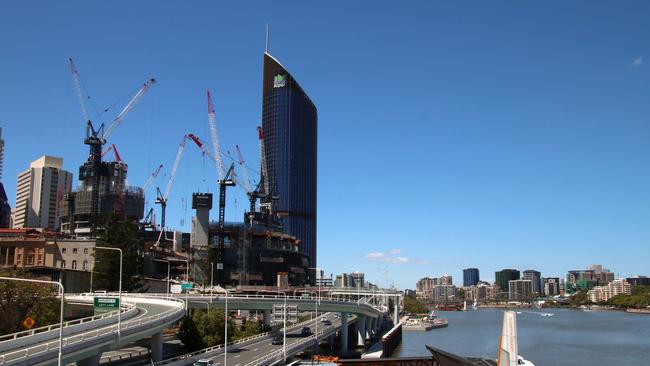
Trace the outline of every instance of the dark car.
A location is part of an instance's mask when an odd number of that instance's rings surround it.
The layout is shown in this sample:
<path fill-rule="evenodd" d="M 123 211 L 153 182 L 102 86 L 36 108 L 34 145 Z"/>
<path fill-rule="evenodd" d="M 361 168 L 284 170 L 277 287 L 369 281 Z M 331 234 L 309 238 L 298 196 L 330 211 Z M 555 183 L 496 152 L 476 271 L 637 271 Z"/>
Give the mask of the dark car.
<path fill-rule="evenodd" d="M 301 335 L 303 336 L 307 336 L 311 335 L 311 329 L 308 327 L 303 327 L 301 331 Z"/>
<path fill-rule="evenodd" d="M 327 326 L 331 326 L 332 324 L 332 323 L 329 319 L 325 319 L 327 320 L 322 321 L 323 325 Z"/>
<path fill-rule="evenodd" d="M 271 344 L 274 345 L 282 345 L 283 343 L 283 336 L 281 335 L 277 335 L 273 337 L 272 340 Z"/>

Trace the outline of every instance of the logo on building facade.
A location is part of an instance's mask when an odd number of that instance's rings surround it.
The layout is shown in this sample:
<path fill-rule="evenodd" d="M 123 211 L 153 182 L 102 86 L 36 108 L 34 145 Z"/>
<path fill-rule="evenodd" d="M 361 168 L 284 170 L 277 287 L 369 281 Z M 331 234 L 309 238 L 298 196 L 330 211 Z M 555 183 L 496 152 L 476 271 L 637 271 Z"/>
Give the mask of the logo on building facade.
<path fill-rule="evenodd" d="M 287 76 L 285 75 L 279 74 L 274 77 L 274 88 L 276 88 L 285 87 L 286 85 Z"/>

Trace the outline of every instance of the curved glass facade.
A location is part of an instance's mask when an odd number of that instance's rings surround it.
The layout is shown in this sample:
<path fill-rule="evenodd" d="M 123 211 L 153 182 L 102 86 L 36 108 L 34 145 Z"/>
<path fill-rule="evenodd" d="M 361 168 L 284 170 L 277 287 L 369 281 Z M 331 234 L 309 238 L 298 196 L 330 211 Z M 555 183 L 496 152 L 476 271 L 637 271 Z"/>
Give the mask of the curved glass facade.
<path fill-rule="evenodd" d="M 269 189 L 278 199 L 273 209 L 282 217 L 284 230 L 300 240 L 300 251 L 309 255 L 309 267 L 316 267 L 317 259 L 316 227 L 317 201 L 317 112 L 316 107 L 298 83 L 280 63 L 266 52 L 264 57 L 262 130 L 263 128 Z"/>

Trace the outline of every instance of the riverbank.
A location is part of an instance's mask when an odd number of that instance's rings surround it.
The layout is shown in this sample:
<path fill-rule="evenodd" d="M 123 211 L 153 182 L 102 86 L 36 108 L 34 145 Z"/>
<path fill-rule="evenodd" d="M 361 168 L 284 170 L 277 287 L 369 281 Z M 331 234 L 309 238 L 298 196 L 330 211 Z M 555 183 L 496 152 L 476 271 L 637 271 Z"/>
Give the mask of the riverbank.
<path fill-rule="evenodd" d="M 650 315 L 650 309 L 636 309 L 630 308 L 626 310 L 627 313 L 640 314 L 645 314 Z"/>

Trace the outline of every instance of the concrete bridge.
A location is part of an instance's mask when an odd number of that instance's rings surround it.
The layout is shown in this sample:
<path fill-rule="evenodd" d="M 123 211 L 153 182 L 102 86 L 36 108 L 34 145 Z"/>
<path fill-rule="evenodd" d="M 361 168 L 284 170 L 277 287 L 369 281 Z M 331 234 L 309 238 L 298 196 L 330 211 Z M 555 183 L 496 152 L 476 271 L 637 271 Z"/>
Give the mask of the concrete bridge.
<path fill-rule="evenodd" d="M 151 355 L 154 362 L 178 365 L 191 363 L 201 358 L 217 356 L 225 350 L 217 347 L 167 362 L 162 359 L 162 331 L 177 322 L 191 308 L 205 308 L 205 302 L 210 308 L 225 309 L 226 295 L 195 295 L 189 294 L 169 296 L 162 294 L 130 294 L 122 293 L 122 323 L 118 331 L 117 312 L 106 316 L 93 317 L 77 322 L 68 322 L 63 331 L 62 359 L 64 364 L 75 362 L 83 366 L 97 365 L 103 352 L 114 350 L 139 340 L 151 338 Z M 332 326 L 319 326 L 318 334 L 302 338 L 293 337 L 287 344 L 287 357 L 328 337 L 337 332 L 340 334 L 343 354 L 347 351 L 348 323 L 355 323 L 360 344 L 378 330 L 381 320 L 387 311 L 387 296 L 368 292 L 352 294 L 344 293 L 320 298 L 316 296 L 311 298 L 277 295 L 228 295 L 228 310 L 255 310 L 263 312 L 265 320 L 269 322 L 273 307 L 286 301 L 287 305 L 295 305 L 299 312 L 317 311 L 331 318 Z M 0 365 L 56 365 L 58 352 L 58 325 L 36 332 L 17 334 L 0 337 Z M 264 364 L 268 362 L 277 362 L 277 353 L 256 346 L 257 351 L 249 350 L 246 357 L 253 364 Z M 91 304 L 96 294 L 65 295 L 68 302 Z M 271 335 L 267 334 L 256 338 L 256 342 L 270 342 Z M 244 357 L 239 347 L 240 353 L 232 358 Z M 288 329 L 288 334 L 300 330 Z M 117 296 L 115 293 L 101 296 Z M 317 328 L 312 321 L 312 327 Z M 340 315 L 334 318 L 335 313 Z"/>

